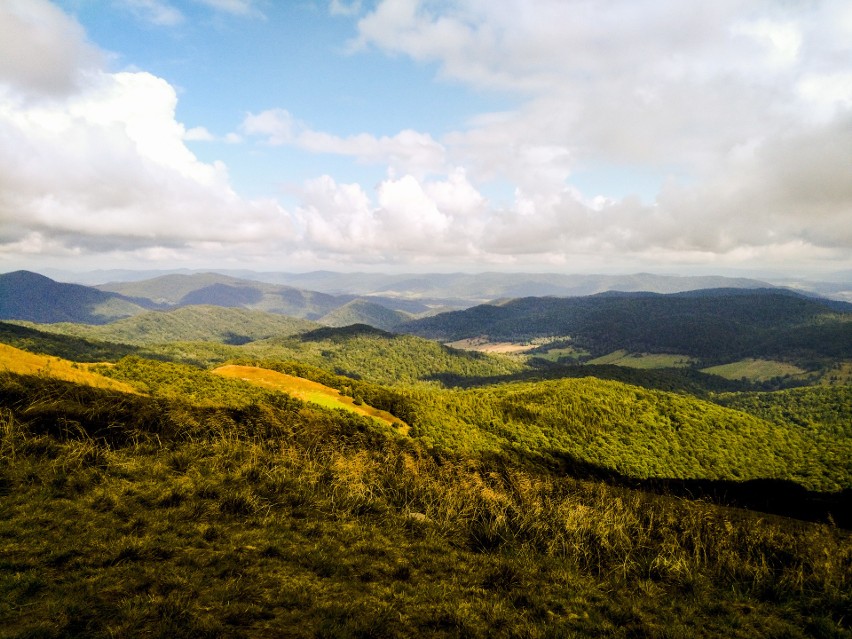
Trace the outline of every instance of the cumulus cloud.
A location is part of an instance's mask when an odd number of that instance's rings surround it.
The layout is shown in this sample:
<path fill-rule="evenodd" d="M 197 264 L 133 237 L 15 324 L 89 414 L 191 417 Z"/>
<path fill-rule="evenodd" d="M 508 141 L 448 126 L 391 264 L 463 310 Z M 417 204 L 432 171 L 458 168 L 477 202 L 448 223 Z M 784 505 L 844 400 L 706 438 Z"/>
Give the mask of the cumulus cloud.
<path fill-rule="evenodd" d="M 843 62 L 852 54 L 852 9 L 840 0 L 804 5 L 768 2 L 759 12 L 733 1 L 691 3 L 623 0 L 599 4 L 570 0 L 509 0 L 500 4 L 477 0 L 437 3 L 424 0 L 383 0 L 358 21 L 358 35 L 350 44 L 354 52 L 370 48 L 437 64 L 442 76 L 480 89 L 514 93 L 520 105 L 515 110 L 483 115 L 441 140 L 450 163 L 466 167 L 472 184 L 501 180 L 517 186 L 514 202 L 481 214 L 492 232 L 475 240 L 489 252 L 592 253 L 690 259 L 695 256 L 735 260 L 766 254 L 845 252 L 852 248 L 848 130 L 852 115 L 852 78 Z M 578 170 L 609 166 L 644 166 L 659 173 L 658 201 L 646 205 L 634 198 L 606 193 L 581 193 L 571 184 Z"/>
<path fill-rule="evenodd" d="M 83 30 L 78 23 L 45 0 L 8 0 L 0 4 L 0 83 L 14 86 L 21 97 L 66 94 L 75 89 L 87 74 L 101 65 L 103 54 L 87 42 Z"/>
<path fill-rule="evenodd" d="M 41 252 L 53 255 L 144 251 L 253 243 L 271 250 L 290 243 L 294 232 L 289 214 L 274 201 L 248 201 L 238 196 L 231 187 L 226 167 L 220 162 L 202 163 L 185 145 L 184 140 L 206 138 L 206 128 L 187 129 L 174 118 L 178 95 L 167 81 L 145 72 L 111 72 L 85 65 L 94 58 L 77 25 L 39 0 L 29 0 L 25 3 L 5 3 L 0 11 L 0 31 L 46 17 L 38 26 L 45 60 L 57 60 L 77 51 L 76 66 L 63 67 L 63 74 L 51 75 L 22 55 L 8 63 L 0 83 L 0 250 L 0 256 Z"/>
<path fill-rule="evenodd" d="M 0 255 L 122 255 L 148 259 L 203 253 L 212 260 L 285 254 L 292 259 L 357 263 L 550 264 L 566 268 L 619 263 L 645 265 L 746 265 L 758 259 L 785 265 L 823 260 L 848 263 L 852 242 L 852 183 L 849 160 L 852 147 L 852 76 L 845 61 L 852 55 L 852 11 L 843 0 L 804 4 L 769 2 L 757 9 L 732 0 L 692 3 L 652 0 L 594 3 L 578 0 L 380 0 L 372 4 L 332 0 L 329 13 L 351 17 L 358 30 L 350 51 L 370 49 L 434 64 L 441 78 L 481 91 L 509 95 L 512 108 L 478 115 L 438 138 L 417 122 L 393 135 L 316 130 L 284 107 L 247 113 L 236 132 L 220 137 L 201 125 L 187 128 L 176 119 L 177 92 L 167 81 L 139 70 L 110 74 L 78 24 L 44 0 L 8 0 L 0 8 Z M 314 154 L 339 156 L 378 168 L 376 186 L 346 183 L 330 175 L 317 176 L 296 189 L 297 204 L 289 212 L 274 200 L 248 201 L 233 190 L 225 164 L 199 160 L 186 143 L 250 141 Z M 582 189 L 582 172 L 637 166 L 658 177 L 656 196 L 640 198 L 612 187 Z M 257 5 L 243 0 L 197 0 L 212 9 L 237 15 L 257 15 Z M 166 25 L 172 5 L 164 0 L 125 0 Z M 23 48 L 37 52 L 32 56 L 11 55 Z"/>
<path fill-rule="evenodd" d="M 387 165 L 397 172 L 421 175 L 434 172 L 441 172 L 446 169 L 445 148 L 428 134 L 410 130 L 404 130 L 393 136 L 376 136 L 364 133 L 345 137 L 311 129 L 304 123 L 297 120 L 286 109 L 269 109 L 256 114 L 250 112 L 243 120 L 240 129 L 244 134 L 262 138 L 267 145 L 291 145 L 310 152 L 348 156 L 362 163 Z"/>

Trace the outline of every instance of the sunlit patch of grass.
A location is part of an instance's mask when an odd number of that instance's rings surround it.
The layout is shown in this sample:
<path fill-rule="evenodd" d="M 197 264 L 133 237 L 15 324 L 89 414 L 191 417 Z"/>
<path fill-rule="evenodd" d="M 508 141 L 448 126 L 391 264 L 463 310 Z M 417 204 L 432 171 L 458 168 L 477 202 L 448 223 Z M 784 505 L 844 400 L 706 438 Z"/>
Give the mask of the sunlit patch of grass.
<path fill-rule="evenodd" d="M 585 363 L 593 365 L 616 365 L 640 369 L 673 368 L 689 367 L 692 363 L 692 359 L 685 355 L 669 354 L 631 353 L 624 350 L 619 350 L 591 360 Z"/>
<path fill-rule="evenodd" d="M 757 359 L 746 359 L 740 361 L 702 369 L 702 372 L 717 375 L 729 379 L 746 379 L 754 381 L 766 381 L 776 377 L 793 376 L 800 376 L 806 374 L 806 371 L 794 365 L 777 361 Z"/>
<path fill-rule="evenodd" d="M 398 429 L 404 434 L 408 432 L 407 424 L 389 413 L 367 405 L 357 398 L 347 397 L 335 389 L 313 381 L 279 372 L 252 366 L 226 365 L 212 370 L 216 374 L 232 378 L 241 379 L 265 388 L 290 394 L 302 400 L 314 403 L 326 408 L 347 410 L 355 413 L 373 418 Z"/>
<path fill-rule="evenodd" d="M 137 392 L 131 386 L 122 382 L 105 377 L 88 369 L 88 365 L 73 362 L 56 357 L 35 354 L 4 344 L 0 344 L 0 370 L 25 375 L 40 375 L 95 387 L 122 391 L 132 393 Z"/>

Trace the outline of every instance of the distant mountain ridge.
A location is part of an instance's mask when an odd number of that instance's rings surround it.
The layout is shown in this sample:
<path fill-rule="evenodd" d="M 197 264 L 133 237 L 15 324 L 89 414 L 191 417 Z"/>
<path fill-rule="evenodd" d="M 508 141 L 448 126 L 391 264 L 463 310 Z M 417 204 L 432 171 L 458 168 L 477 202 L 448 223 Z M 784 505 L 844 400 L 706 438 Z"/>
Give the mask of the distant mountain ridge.
<path fill-rule="evenodd" d="M 351 285 L 351 292 L 339 294 L 303 289 L 287 284 L 264 282 L 215 273 L 169 274 L 146 280 L 105 284 L 97 287 L 60 283 L 34 273 L 21 271 L 0 275 L 0 319 L 53 323 L 63 322 L 104 324 L 141 314 L 150 309 L 165 310 L 203 305 L 263 312 L 336 326 L 364 323 L 381 329 L 437 337 L 446 341 L 484 335 L 513 340 L 522 334 L 547 335 L 570 335 L 579 329 L 570 322 L 583 320 L 586 332 L 597 326 L 596 346 L 615 343 L 601 336 L 604 331 L 657 351 L 665 346 L 640 334 L 624 335 L 625 326 L 644 326 L 645 332 L 656 333 L 659 325 L 675 331 L 666 313 L 683 306 L 682 313 L 695 315 L 689 330 L 708 331 L 717 338 L 736 344 L 740 333 L 729 318 L 719 316 L 713 303 L 699 300 L 724 294 L 727 298 L 754 295 L 754 280 L 706 277 L 674 277 L 645 274 L 614 276 L 486 273 L 482 274 L 400 275 L 313 273 L 295 277 L 303 283 L 342 290 Z M 846 312 L 852 305 L 790 293 L 758 282 L 762 291 L 774 291 L 790 305 L 796 300 L 819 306 L 821 312 Z M 589 288 L 606 289 L 599 297 L 570 295 Z M 845 349 L 844 326 L 828 337 Z M 497 301 L 472 308 L 475 296 L 485 296 Z M 440 314 L 441 310 L 469 309 L 468 315 Z M 738 302 L 737 313 L 746 313 L 751 302 Z M 720 282 L 727 285 L 724 289 L 702 288 Z M 249 337 L 234 330 L 234 340 Z M 515 295 L 533 290 L 535 297 Z M 560 296 L 542 296 L 549 291 L 558 291 Z M 652 288 L 663 289 L 665 293 L 647 291 Z M 608 287 L 623 286 L 619 293 Z M 636 309 L 645 314 L 635 318 Z M 662 322 L 657 326 L 648 325 L 652 321 Z"/>
<path fill-rule="evenodd" d="M 17 271 L 0 275 L 0 319 L 24 320 L 42 323 L 71 322 L 95 324 L 102 324 L 143 312 L 157 305 L 148 300 L 132 298 L 118 293 L 102 291 L 94 288 L 75 284 L 60 283 L 41 275 L 27 271 Z"/>
<path fill-rule="evenodd" d="M 535 297 L 516 299 L 410 321 L 398 327 L 397 331 L 446 342 L 484 337 L 492 341 L 518 342 L 541 337 L 567 337 L 597 356 L 623 348 L 630 352 L 677 353 L 709 361 L 730 359 L 734 357 L 779 356 L 803 359 L 815 357 L 852 358 L 852 305 L 800 295 L 786 290 L 768 289 L 743 290 L 733 289 L 707 289 L 673 294 L 610 292 L 575 298 Z"/>
<path fill-rule="evenodd" d="M 717 276 L 673 276 L 642 273 L 627 275 L 532 273 L 511 273 L 489 272 L 473 274 L 462 273 L 440 274 L 411 274 L 339 273 L 327 271 L 317 271 L 303 274 L 271 273 L 256 273 L 257 279 L 334 294 L 377 295 L 416 299 L 463 300 L 474 303 L 509 298 L 551 296 L 566 297 L 588 295 L 611 290 L 671 293 L 707 288 L 754 288 L 773 287 L 768 283 L 760 280 Z"/>
<path fill-rule="evenodd" d="M 392 311 L 402 311 L 415 315 L 429 310 L 428 306 L 420 302 L 380 297 L 361 298 L 353 294 L 334 295 L 285 285 L 238 278 L 216 273 L 176 274 L 166 275 L 147 280 L 128 282 L 117 282 L 96 286 L 97 290 L 147 298 L 154 303 L 165 304 L 174 307 L 202 304 L 262 311 L 322 322 L 324 317 L 358 300 Z M 406 319 L 411 315 L 399 314 L 399 320 Z"/>

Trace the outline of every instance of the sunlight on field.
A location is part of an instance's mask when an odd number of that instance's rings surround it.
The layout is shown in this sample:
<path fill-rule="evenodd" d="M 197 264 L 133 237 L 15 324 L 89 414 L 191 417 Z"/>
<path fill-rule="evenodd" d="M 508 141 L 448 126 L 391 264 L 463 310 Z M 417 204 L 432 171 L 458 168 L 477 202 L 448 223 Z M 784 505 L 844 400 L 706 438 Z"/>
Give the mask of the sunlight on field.
<path fill-rule="evenodd" d="M 356 405 L 353 398 L 343 395 L 337 390 L 310 380 L 266 369 L 250 366 L 226 365 L 215 369 L 211 372 L 222 376 L 244 380 L 261 387 L 289 394 L 303 400 L 333 409 L 343 409 L 376 419 L 397 429 L 405 435 L 408 431 L 408 426 L 402 421 L 389 413 L 364 404 Z"/>
<path fill-rule="evenodd" d="M 765 381 L 776 377 L 802 375 L 807 371 L 793 365 L 777 361 L 756 359 L 745 359 L 737 362 L 703 369 L 702 372 L 717 375 L 729 379 L 739 379 L 744 378 L 754 381 Z"/>
<path fill-rule="evenodd" d="M 129 385 L 89 371 L 88 364 L 77 363 L 55 357 L 34 354 L 0 343 L 0 370 L 25 375 L 42 375 L 95 387 L 115 390 L 131 393 L 138 392 Z"/>
<path fill-rule="evenodd" d="M 478 338 L 471 338 L 454 341 L 445 345 L 462 350 L 469 350 L 492 354 L 512 354 L 523 353 L 537 347 L 531 343 L 522 344 L 510 342 L 491 342 L 484 338 L 480 337 Z"/>
<path fill-rule="evenodd" d="M 684 355 L 672 354 L 631 354 L 624 350 L 618 350 L 601 357 L 586 362 L 587 364 L 596 365 L 615 365 L 639 369 L 672 368 L 688 367 L 691 363 L 690 358 Z"/>

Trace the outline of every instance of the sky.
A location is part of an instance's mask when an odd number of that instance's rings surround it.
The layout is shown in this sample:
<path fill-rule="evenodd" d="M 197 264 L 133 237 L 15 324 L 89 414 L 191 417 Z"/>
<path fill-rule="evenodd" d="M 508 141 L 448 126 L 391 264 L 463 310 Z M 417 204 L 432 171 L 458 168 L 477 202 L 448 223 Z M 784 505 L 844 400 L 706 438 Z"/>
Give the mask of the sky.
<path fill-rule="evenodd" d="M 852 269 L 852 2 L 840 0 L 111 0 L 1 0 L 0 5 L 0 270 L 170 268 L 415 272 L 467 271 L 625 272 L 779 274 L 816 277 Z"/>

